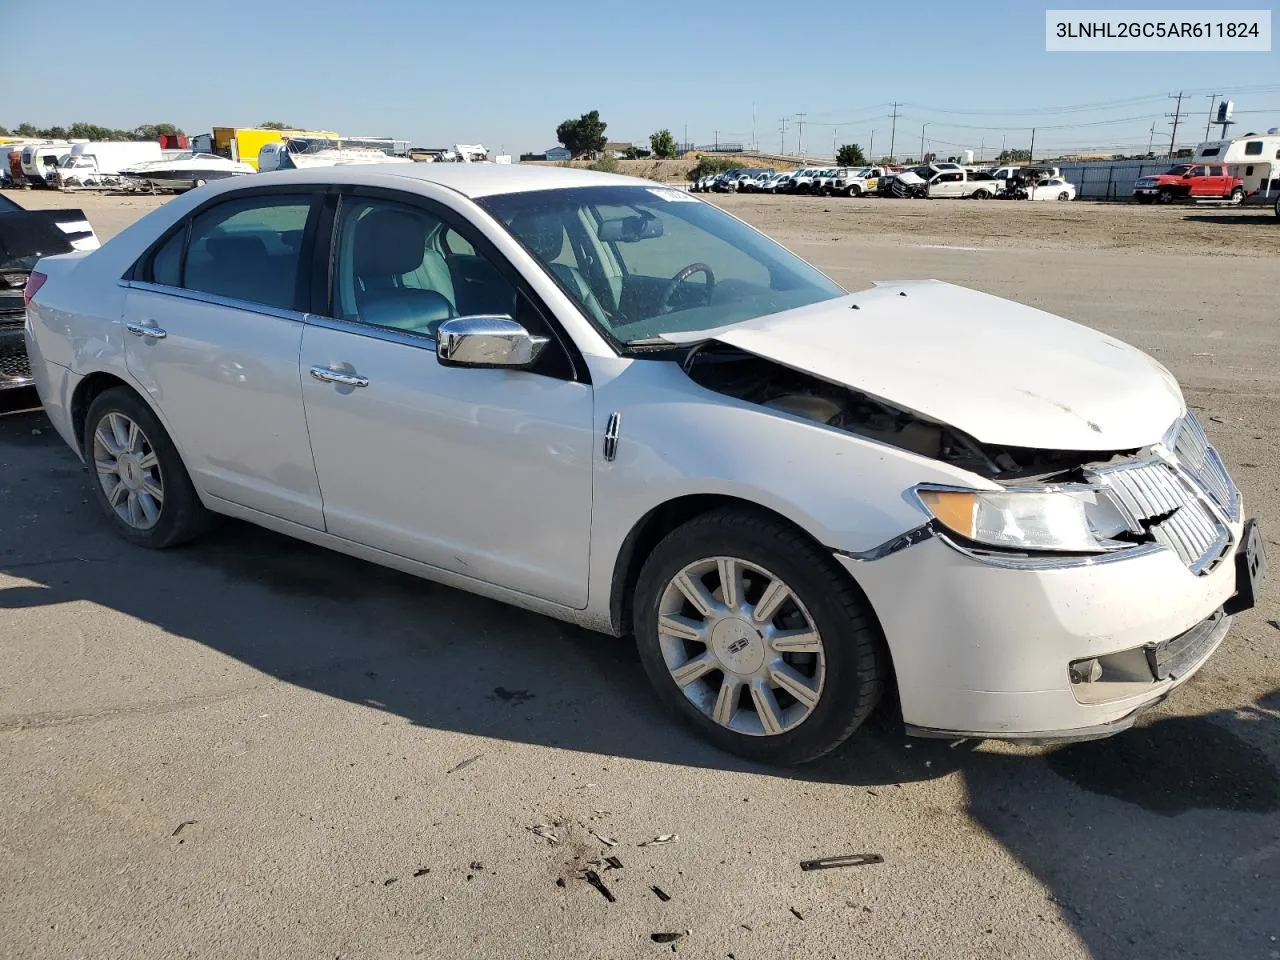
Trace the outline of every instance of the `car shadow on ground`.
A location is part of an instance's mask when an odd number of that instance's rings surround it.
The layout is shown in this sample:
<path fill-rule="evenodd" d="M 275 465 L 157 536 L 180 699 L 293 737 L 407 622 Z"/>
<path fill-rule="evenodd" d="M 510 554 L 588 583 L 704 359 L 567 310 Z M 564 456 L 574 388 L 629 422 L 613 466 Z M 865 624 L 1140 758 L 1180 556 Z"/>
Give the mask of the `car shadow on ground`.
<path fill-rule="evenodd" d="M 161 627 L 176 639 L 193 640 L 285 682 L 392 714 L 424 727 L 657 762 L 871 788 L 955 775 L 963 778 L 970 816 L 1038 878 L 1095 957 L 1207 956 L 1217 958 L 1270 956 L 1280 929 L 1275 907 L 1280 878 L 1279 689 L 1244 708 L 1191 717 L 1156 714 L 1140 728 L 1115 739 L 1042 751 L 991 752 L 971 742 L 908 741 L 892 710 L 883 710 L 837 754 L 796 770 L 772 770 L 717 752 L 671 719 L 650 694 L 632 645 L 310 546 L 240 523 L 226 522 L 201 542 L 162 554 L 131 548 L 116 536 L 88 498 L 85 476 L 40 413 L 0 418 L 0 571 L 25 582 L 0 591 L 0 612 L 85 601 Z"/>
<path fill-rule="evenodd" d="M 1184 221 L 1208 224 L 1235 225 L 1251 223 L 1261 228 L 1274 229 L 1280 228 L 1280 218 L 1276 217 L 1270 209 L 1260 210 L 1256 208 L 1244 209 L 1235 208 L 1232 212 L 1226 212 L 1214 214 L 1190 214 L 1184 217 Z"/>

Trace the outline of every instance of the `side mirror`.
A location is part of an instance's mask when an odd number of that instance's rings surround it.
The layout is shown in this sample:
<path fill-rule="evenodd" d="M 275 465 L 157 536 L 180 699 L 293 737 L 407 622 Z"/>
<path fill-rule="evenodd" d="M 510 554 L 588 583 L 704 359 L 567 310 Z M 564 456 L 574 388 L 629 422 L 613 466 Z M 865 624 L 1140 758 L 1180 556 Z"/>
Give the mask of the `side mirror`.
<path fill-rule="evenodd" d="M 454 318 L 442 322 L 437 329 L 437 358 L 440 365 L 483 368 L 527 368 L 534 363 L 548 342 L 546 337 L 534 336 L 508 315 L 480 315 Z"/>

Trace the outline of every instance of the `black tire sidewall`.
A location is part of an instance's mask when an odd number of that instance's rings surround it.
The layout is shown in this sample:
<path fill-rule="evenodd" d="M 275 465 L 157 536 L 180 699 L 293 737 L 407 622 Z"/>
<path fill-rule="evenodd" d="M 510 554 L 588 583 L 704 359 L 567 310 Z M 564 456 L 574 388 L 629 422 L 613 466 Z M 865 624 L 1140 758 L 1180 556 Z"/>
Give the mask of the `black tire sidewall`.
<path fill-rule="evenodd" d="M 641 661 L 660 698 L 713 743 L 728 751 L 760 762 L 787 764 L 815 759 L 838 746 L 859 726 L 880 699 L 888 672 L 888 654 L 870 607 L 835 561 L 785 523 L 746 511 L 726 510 L 700 517 L 669 534 L 651 553 L 636 584 L 633 627 Z M 805 605 L 824 641 L 826 667 L 823 692 L 812 714 L 793 730 L 774 736 L 749 736 L 724 729 L 690 703 L 670 675 L 657 640 L 657 605 L 668 580 L 689 563 L 711 556 L 732 556 L 760 565 L 782 579 Z"/>
<path fill-rule="evenodd" d="M 90 474 L 89 478 L 95 500 L 119 534 L 133 544 L 152 549 L 161 549 L 189 540 L 203 531 L 210 517 L 201 503 L 179 454 L 166 430 L 145 402 L 129 389 L 118 387 L 100 393 L 92 402 L 86 416 L 82 452 Z M 94 468 L 93 445 L 94 434 L 102 419 L 111 412 L 120 413 L 137 423 L 147 438 L 157 457 L 164 486 L 164 499 L 159 520 L 148 530 L 136 530 L 121 519 L 107 500 Z"/>

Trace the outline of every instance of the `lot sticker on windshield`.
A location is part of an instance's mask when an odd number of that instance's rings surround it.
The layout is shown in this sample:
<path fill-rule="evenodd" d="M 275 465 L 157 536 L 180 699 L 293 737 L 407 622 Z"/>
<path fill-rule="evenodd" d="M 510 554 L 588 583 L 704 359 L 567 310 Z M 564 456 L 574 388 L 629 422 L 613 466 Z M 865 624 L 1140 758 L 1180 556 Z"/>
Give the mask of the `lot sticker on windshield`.
<path fill-rule="evenodd" d="M 655 189 L 650 188 L 646 191 L 662 200 L 670 202 L 683 202 L 696 203 L 700 202 L 697 198 L 679 190 L 669 189 Z"/>

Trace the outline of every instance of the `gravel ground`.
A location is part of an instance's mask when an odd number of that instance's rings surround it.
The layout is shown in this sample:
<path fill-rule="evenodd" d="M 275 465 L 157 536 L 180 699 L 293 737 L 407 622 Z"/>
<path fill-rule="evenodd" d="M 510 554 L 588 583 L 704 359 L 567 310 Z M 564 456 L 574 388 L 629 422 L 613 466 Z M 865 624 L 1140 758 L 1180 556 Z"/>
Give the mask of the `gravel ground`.
<path fill-rule="evenodd" d="M 160 555 L 132 549 L 113 536 L 88 499 L 84 474 L 38 412 L 20 412 L 31 397 L 7 396 L 0 431 L 0 956 L 22 957 L 643 957 L 669 954 L 650 934 L 692 931 L 672 946 L 689 957 L 1149 957 L 1280 958 L 1280 605 L 1274 570 L 1261 607 L 1244 615 L 1207 668 L 1134 731 L 1107 741 L 1056 749 L 908 741 L 890 715 L 880 717 L 839 755 L 795 772 L 754 767 L 706 748 L 662 714 L 645 687 L 634 652 L 624 644 L 232 523 L 198 545 Z M 1280 349 L 1275 302 L 1279 225 L 1268 211 L 1114 206 L 728 197 L 720 201 L 853 288 L 884 278 L 938 277 L 1030 303 L 1096 326 L 1150 351 L 1173 370 L 1209 426 L 1277 558 L 1280 532 Z M 77 196 L 104 238 L 158 202 Z M 800 859 L 858 851 L 884 855 L 880 865 L 802 874 Z M 581 878 L 584 868 L 612 854 L 623 868 L 595 866 L 614 903 Z M 67 206 L 63 196 L 20 195 L 29 206 Z M 672 844 L 639 846 L 659 834 L 679 834 Z M 545 823 L 556 844 L 530 832 Z"/>

